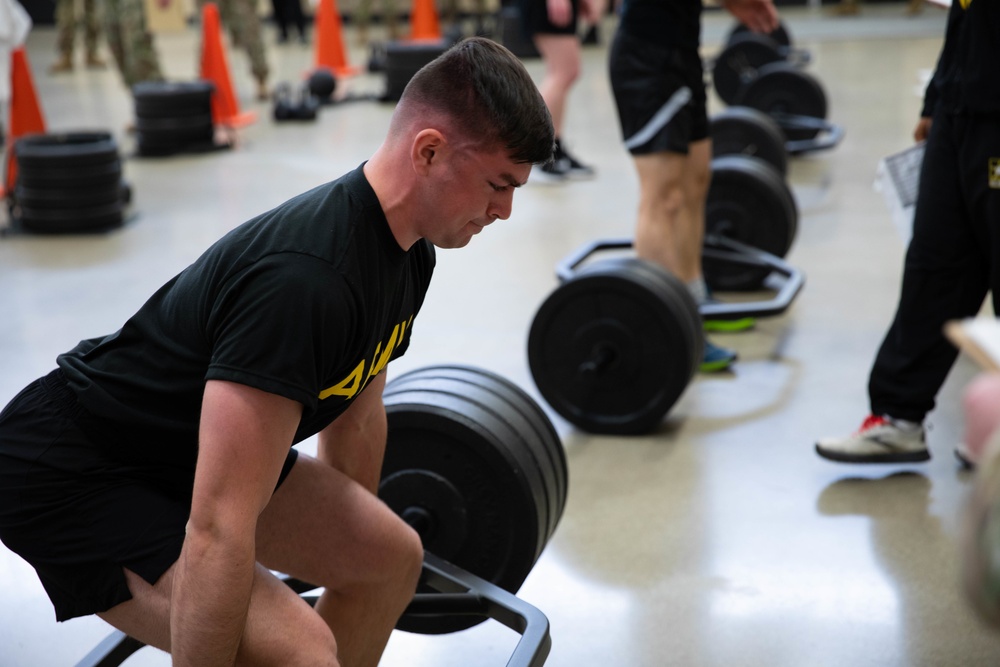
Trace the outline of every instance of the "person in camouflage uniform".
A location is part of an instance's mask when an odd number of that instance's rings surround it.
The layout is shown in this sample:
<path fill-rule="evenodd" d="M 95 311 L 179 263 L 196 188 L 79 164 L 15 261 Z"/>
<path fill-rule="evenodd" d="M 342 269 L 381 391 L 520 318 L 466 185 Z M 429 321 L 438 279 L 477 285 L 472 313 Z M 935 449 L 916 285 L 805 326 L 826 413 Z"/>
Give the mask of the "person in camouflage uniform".
<path fill-rule="evenodd" d="M 81 23 L 83 28 L 86 54 L 85 61 L 87 67 L 102 68 L 106 65 L 97 54 L 98 42 L 101 30 L 99 9 L 96 0 L 82 0 L 83 15 L 77 19 L 77 0 L 58 0 L 55 12 L 56 23 L 58 27 L 57 48 L 60 58 L 48 69 L 52 73 L 68 72 L 74 68 L 73 59 L 74 43 Z"/>
<path fill-rule="evenodd" d="M 252 75 L 257 83 L 257 96 L 260 101 L 270 98 L 267 84 L 269 68 L 266 58 L 264 45 L 261 35 L 261 21 L 256 9 L 256 3 L 252 0 L 213 0 L 218 7 L 221 21 L 230 31 L 233 48 L 244 48 L 250 61 Z M 208 0 L 199 0 L 199 11 Z"/>
<path fill-rule="evenodd" d="M 105 0 L 104 22 L 107 42 L 126 86 L 131 89 L 134 84 L 145 81 L 164 81 L 152 36 L 147 27 L 144 8 L 142 0 Z"/>

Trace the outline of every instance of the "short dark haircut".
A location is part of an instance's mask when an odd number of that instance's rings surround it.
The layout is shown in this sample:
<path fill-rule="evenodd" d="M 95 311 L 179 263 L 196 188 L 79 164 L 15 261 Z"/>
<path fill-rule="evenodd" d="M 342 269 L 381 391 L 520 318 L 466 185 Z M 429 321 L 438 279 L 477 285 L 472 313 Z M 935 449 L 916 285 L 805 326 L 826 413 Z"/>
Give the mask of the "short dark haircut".
<path fill-rule="evenodd" d="M 554 143 L 554 130 L 550 114 L 536 86 L 521 62 L 505 47 L 487 38 L 471 37 L 459 42 L 417 72 L 406 86 L 399 101 L 400 106 L 429 107 L 446 113 L 467 137 L 505 148 L 513 162 L 539 164 L 551 160 Z"/>

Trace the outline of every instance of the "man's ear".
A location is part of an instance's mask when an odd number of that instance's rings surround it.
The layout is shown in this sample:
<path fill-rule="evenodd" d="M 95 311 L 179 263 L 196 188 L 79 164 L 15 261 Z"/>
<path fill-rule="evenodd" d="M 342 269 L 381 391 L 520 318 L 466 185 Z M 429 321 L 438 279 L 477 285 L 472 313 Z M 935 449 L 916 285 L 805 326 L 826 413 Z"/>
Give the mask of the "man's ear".
<path fill-rule="evenodd" d="M 444 137 L 439 130 L 429 128 L 420 131 L 414 138 L 411 149 L 411 160 L 417 173 L 424 174 L 441 160 L 446 143 Z"/>

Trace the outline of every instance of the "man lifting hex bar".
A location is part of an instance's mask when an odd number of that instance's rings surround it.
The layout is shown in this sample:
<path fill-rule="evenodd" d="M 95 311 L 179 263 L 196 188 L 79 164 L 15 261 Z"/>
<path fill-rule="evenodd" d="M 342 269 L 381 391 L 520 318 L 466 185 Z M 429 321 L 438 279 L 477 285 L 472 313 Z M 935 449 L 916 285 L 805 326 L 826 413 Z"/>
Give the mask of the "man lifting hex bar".
<path fill-rule="evenodd" d="M 376 497 L 387 424 L 382 399 L 386 363 L 404 353 L 434 268 L 434 247 L 461 247 L 490 223 L 510 216 L 514 190 L 526 181 L 532 165 L 551 158 L 554 139 L 550 116 L 530 77 L 512 53 L 487 39 L 464 40 L 415 75 L 395 109 L 386 138 L 368 162 L 339 179 L 309 191 L 236 228 L 152 296 L 117 333 L 85 341 L 57 359 L 58 369 L 24 389 L 0 415 L 0 540 L 34 566 L 61 620 L 95 613 L 134 638 L 172 653 L 174 664 L 375 665 L 416 586 L 424 553 L 418 535 Z M 277 570 L 325 588 L 314 610 L 268 570 Z M 318 433 L 319 461 L 289 448 Z"/>

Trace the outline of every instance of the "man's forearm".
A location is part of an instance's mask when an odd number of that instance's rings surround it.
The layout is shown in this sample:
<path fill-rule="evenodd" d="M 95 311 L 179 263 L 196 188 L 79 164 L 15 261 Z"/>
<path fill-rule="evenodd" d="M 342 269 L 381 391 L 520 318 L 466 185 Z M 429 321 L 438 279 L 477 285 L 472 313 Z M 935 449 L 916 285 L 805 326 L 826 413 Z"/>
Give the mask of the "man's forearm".
<path fill-rule="evenodd" d="M 255 568 L 254 550 L 252 541 L 247 545 L 245 540 L 213 536 L 207 531 L 191 530 L 190 525 L 176 569 L 172 591 L 171 620 L 171 651 L 174 667 L 233 664 L 245 626 Z"/>

